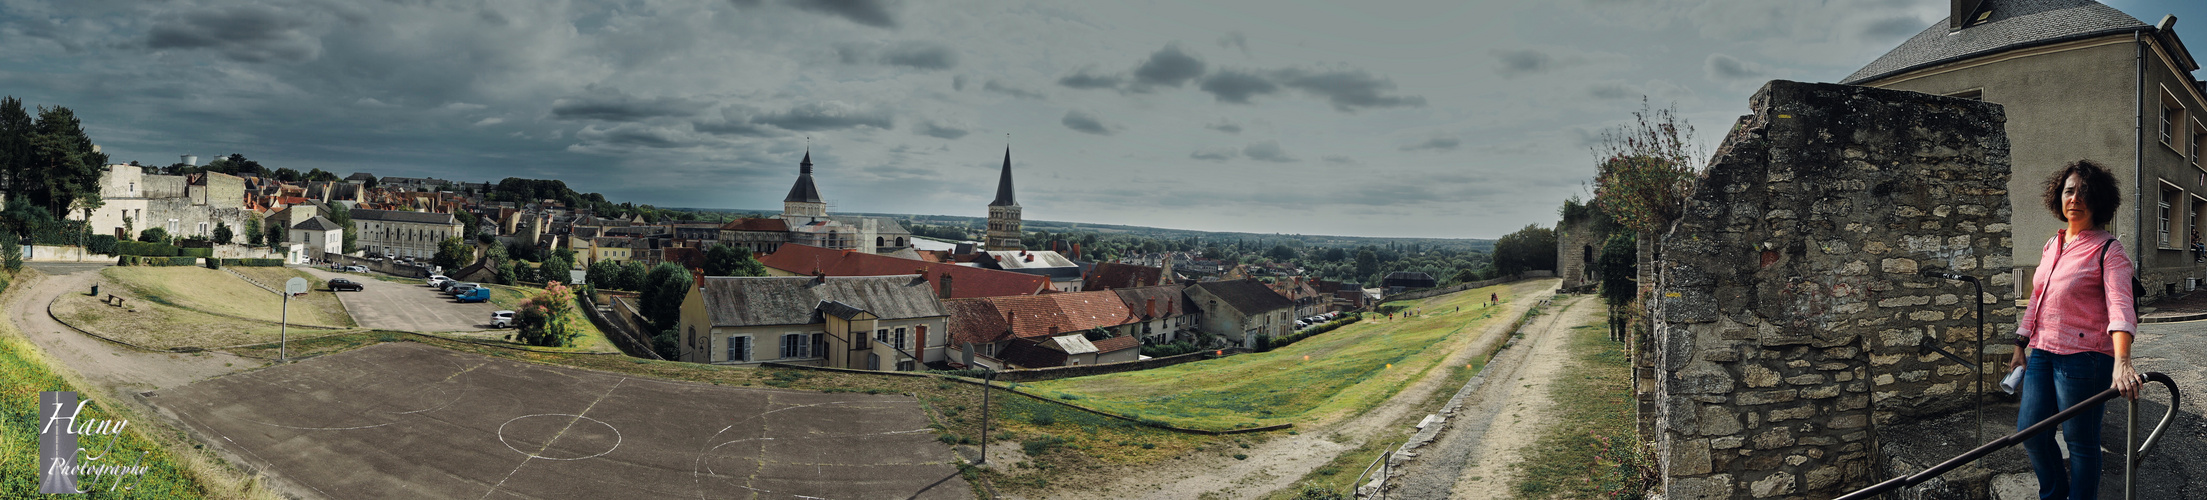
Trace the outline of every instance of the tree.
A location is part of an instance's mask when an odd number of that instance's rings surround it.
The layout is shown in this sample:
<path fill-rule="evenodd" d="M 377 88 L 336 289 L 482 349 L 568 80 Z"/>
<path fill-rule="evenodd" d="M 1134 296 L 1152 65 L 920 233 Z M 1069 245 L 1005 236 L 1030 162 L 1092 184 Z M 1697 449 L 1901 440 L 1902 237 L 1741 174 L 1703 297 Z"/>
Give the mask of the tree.
<path fill-rule="evenodd" d="M 1345 249 L 1337 247 L 1327 248 L 1320 256 L 1321 260 L 1328 262 L 1339 262 L 1347 260 L 1350 257 Z"/>
<path fill-rule="evenodd" d="M 302 175 L 299 171 L 289 168 L 278 168 L 273 173 L 273 177 L 277 180 L 287 182 L 298 182 L 303 180 Z"/>
<path fill-rule="evenodd" d="M 1356 255 L 1355 260 L 1355 270 L 1357 277 L 1370 277 L 1378 272 L 1379 259 L 1376 252 L 1372 249 L 1367 247 L 1359 250 Z"/>
<path fill-rule="evenodd" d="M 570 262 L 557 255 L 547 257 L 539 266 L 537 274 L 537 280 L 549 282 L 558 281 L 562 282 L 571 281 L 570 272 L 573 266 Z"/>
<path fill-rule="evenodd" d="M 617 266 L 618 272 L 614 281 L 620 285 L 620 290 L 637 291 L 642 291 L 645 285 L 648 271 L 642 263 L 635 261 L 623 261 Z"/>
<path fill-rule="evenodd" d="M 589 264 L 585 270 L 585 282 L 594 288 L 601 290 L 608 290 L 619 289 L 617 281 L 619 272 L 619 264 L 609 260 L 605 260 Z"/>
<path fill-rule="evenodd" d="M 643 315 L 656 328 L 673 328 L 679 319 L 680 307 L 694 281 L 690 271 L 670 262 L 661 262 L 647 273 L 639 296 L 639 306 Z"/>
<path fill-rule="evenodd" d="M 438 250 L 434 253 L 431 260 L 432 264 L 448 270 L 456 270 L 471 264 L 475 263 L 475 247 L 460 237 L 449 237 L 439 242 Z"/>
<path fill-rule="evenodd" d="M 214 242 L 220 244 L 230 244 L 234 236 L 233 232 L 225 222 L 218 220 L 212 232 L 212 237 Z"/>
<path fill-rule="evenodd" d="M 1495 242 L 1494 265 L 1498 274 L 1506 276 L 1533 270 L 1555 270 L 1557 245 L 1553 230 L 1535 225 L 1529 225 L 1518 231 L 1504 236 Z"/>
<path fill-rule="evenodd" d="M 35 124 L 20 99 L 10 96 L 0 100 L 0 182 L 0 186 L 5 186 L 7 200 L 25 200 L 28 186 L 27 178 L 31 157 L 31 138 L 35 133 Z"/>
<path fill-rule="evenodd" d="M 1650 234 L 1660 231 L 1679 216 L 1697 169 L 1693 166 L 1702 153 L 1692 140 L 1693 128 L 1671 108 L 1650 111 L 1644 99 L 1642 109 L 1633 113 L 1635 124 L 1604 131 L 1601 136 L 1602 144 L 1594 149 L 1598 162 L 1594 204 L 1622 225 L 1635 231 Z"/>
<path fill-rule="evenodd" d="M 94 209 L 98 207 L 99 176 L 108 159 L 106 154 L 95 152 L 92 142 L 71 110 L 58 106 L 49 108 L 41 106 L 28 143 L 28 160 L 11 182 L 24 183 L 23 200 L 45 207 L 52 213 L 66 213 L 73 209 Z M 83 202 L 77 200 L 84 197 L 92 198 Z"/>
<path fill-rule="evenodd" d="M 262 216 L 257 213 L 250 213 L 246 222 L 245 232 L 248 238 L 248 243 L 253 246 L 258 246 L 263 245 L 266 239 L 266 235 L 262 228 Z"/>
<path fill-rule="evenodd" d="M 339 203 L 329 203 L 326 217 L 343 228 L 342 234 L 341 253 L 351 254 L 356 251 L 357 232 L 350 217 L 350 209 Z"/>
<path fill-rule="evenodd" d="M 265 239 L 267 244 L 272 247 L 280 246 L 286 243 L 288 232 L 282 224 L 270 223 L 263 229 L 266 233 Z"/>
<path fill-rule="evenodd" d="M 1624 340 L 1628 320 L 1625 310 L 1637 296 L 1637 287 L 1634 278 L 1637 274 L 1637 240 L 1631 233 L 1616 233 L 1608 238 L 1599 257 L 1599 271 L 1601 275 L 1601 296 L 1610 309 L 1611 340 Z"/>
<path fill-rule="evenodd" d="M 1295 250 L 1285 245 L 1276 245 L 1268 251 L 1266 255 L 1276 261 L 1285 262 L 1293 260 L 1298 255 Z"/>
<path fill-rule="evenodd" d="M 11 278 L 17 275 L 23 264 L 21 248 L 14 238 L 0 238 L 0 255 L 0 267 L 6 271 Z"/>
<path fill-rule="evenodd" d="M 496 279 L 500 284 L 514 285 L 520 280 L 516 268 L 516 261 L 508 259 L 506 260 L 499 260 L 496 269 Z"/>
<path fill-rule="evenodd" d="M 706 252 L 703 270 L 706 276 L 767 276 L 766 268 L 754 259 L 751 252 L 724 244 L 713 244 Z"/>
<path fill-rule="evenodd" d="M 153 227 L 140 232 L 137 241 L 155 243 L 165 243 L 168 239 L 168 235 L 164 229 L 159 227 Z"/>
<path fill-rule="evenodd" d="M 519 340 L 530 345 L 557 347 L 569 347 L 581 334 L 582 330 L 570 313 L 574 310 L 576 297 L 572 289 L 557 281 L 547 282 L 545 290 L 526 300 L 518 307 Z"/>

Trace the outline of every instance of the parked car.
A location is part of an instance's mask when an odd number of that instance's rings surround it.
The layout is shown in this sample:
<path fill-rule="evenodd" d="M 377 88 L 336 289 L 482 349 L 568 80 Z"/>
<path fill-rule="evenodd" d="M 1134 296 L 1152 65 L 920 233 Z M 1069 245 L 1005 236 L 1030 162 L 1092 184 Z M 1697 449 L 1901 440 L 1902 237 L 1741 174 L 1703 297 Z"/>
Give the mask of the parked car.
<path fill-rule="evenodd" d="M 516 312 L 511 310 L 500 310 L 492 313 L 490 325 L 494 328 L 507 328 L 515 326 Z"/>
<path fill-rule="evenodd" d="M 425 279 L 425 285 L 432 287 L 440 287 L 443 283 L 452 281 L 450 278 L 442 275 L 432 275 Z"/>
<path fill-rule="evenodd" d="M 361 283 L 342 278 L 337 278 L 329 281 L 327 285 L 330 291 L 361 291 L 365 288 Z"/>
<path fill-rule="evenodd" d="M 446 293 L 456 296 L 477 289 L 483 289 L 479 283 L 460 283 L 447 288 Z"/>
<path fill-rule="evenodd" d="M 488 300 L 490 296 L 490 290 L 486 288 L 478 288 L 470 289 L 454 296 L 460 302 L 483 302 Z"/>
<path fill-rule="evenodd" d="M 351 272 L 369 272 L 369 269 L 367 267 L 358 265 L 351 265 L 343 268 L 344 271 Z"/>

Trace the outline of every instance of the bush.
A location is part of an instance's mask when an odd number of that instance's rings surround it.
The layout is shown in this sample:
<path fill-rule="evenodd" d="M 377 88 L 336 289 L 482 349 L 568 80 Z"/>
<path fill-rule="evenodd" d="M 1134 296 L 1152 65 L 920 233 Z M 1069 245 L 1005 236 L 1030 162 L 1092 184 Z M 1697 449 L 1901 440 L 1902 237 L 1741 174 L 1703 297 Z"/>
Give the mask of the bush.
<path fill-rule="evenodd" d="M 135 256 L 167 257 L 179 255 L 179 249 L 173 246 L 161 243 L 152 243 L 129 241 L 118 241 L 114 250 L 120 255 Z"/>
<path fill-rule="evenodd" d="M 168 241 L 168 235 L 165 229 L 157 227 L 142 230 L 138 237 L 138 241 L 152 243 L 164 243 Z"/>
<path fill-rule="evenodd" d="M 88 237 L 86 241 L 87 251 L 94 254 L 113 255 L 117 255 L 116 253 L 119 241 L 115 236 L 94 234 Z"/>
<path fill-rule="evenodd" d="M 1181 340 L 1169 344 L 1153 345 L 1145 345 L 1141 347 L 1141 355 L 1155 358 L 1180 355 L 1195 352 L 1202 350 L 1198 345 L 1187 340 Z"/>
<path fill-rule="evenodd" d="M 194 257 L 212 257 L 213 253 L 213 248 L 178 248 L 176 255 Z"/>
<path fill-rule="evenodd" d="M 172 257 L 123 255 L 118 258 L 117 265 L 126 266 L 194 266 L 199 265 L 199 257 Z"/>
<path fill-rule="evenodd" d="M 280 267 L 284 265 L 283 259 L 264 258 L 245 258 L 241 259 L 219 259 L 224 266 L 263 267 Z"/>

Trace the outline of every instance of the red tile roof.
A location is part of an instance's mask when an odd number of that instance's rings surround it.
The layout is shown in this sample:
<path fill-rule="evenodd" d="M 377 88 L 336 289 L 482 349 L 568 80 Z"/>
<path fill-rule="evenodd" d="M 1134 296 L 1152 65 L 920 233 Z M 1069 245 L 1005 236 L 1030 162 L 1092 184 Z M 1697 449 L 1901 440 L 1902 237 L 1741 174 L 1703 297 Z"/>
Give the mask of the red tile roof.
<path fill-rule="evenodd" d="M 1058 293 L 1032 296 L 956 299 L 943 302 L 951 314 L 949 324 L 953 342 L 995 342 L 1013 338 L 1037 338 L 1080 332 L 1094 328 L 1119 326 L 1140 321 L 1115 292 L 1108 291 Z"/>
<path fill-rule="evenodd" d="M 1120 336 L 1091 342 L 1098 350 L 1099 354 L 1109 353 L 1139 347 L 1140 342 L 1135 336 Z"/>
<path fill-rule="evenodd" d="M 776 218 L 746 218 L 732 221 L 720 226 L 720 230 L 750 231 L 788 232 L 787 222 L 782 219 Z"/>
<path fill-rule="evenodd" d="M 1095 264 L 1084 281 L 1083 288 L 1093 290 L 1140 287 L 1161 284 L 1162 268 L 1116 263 L 1105 262 Z"/>
<path fill-rule="evenodd" d="M 951 298 L 963 298 L 1032 295 L 1048 289 L 1049 277 L 899 258 L 851 251 L 836 250 L 797 244 L 784 244 L 774 253 L 758 258 L 764 266 L 799 275 L 822 274 L 828 276 L 884 276 L 917 274 L 923 271 L 939 295 L 944 275 L 949 276 L 952 290 Z"/>

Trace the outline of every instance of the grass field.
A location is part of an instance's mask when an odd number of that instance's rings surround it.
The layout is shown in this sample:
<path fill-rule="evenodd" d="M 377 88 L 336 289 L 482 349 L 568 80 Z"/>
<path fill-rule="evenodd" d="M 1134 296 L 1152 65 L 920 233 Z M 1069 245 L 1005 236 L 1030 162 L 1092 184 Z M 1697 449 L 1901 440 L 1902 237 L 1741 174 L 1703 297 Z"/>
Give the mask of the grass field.
<path fill-rule="evenodd" d="M 77 391 L 80 399 L 91 399 L 78 418 L 117 419 L 130 421 L 107 462 L 123 461 L 119 465 L 128 465 L 142 457 L 148 473 L 134 482 L 129 492 L 115 492 L 111 483 L 83 484 L 79 487 L 96 489 L 87 498 L 271 498 L 275 497 L 203 452 L 189 450 L 180 438 L 157 421 L 138 418 L 100 401 L 101 394 L 70 380 L 52 367 L 52 362 L 22 336 L 10 322 L 0 321 L 0 422 L 0 483 L 0 498 L 44 498 L 38 494 L 38 402 L 40 391 Z M 89 455 L 100 453 L 95 447 L 108 445 L 109 436 L 80 436 L 79 444 Z"/>
<path fill-rule="evenodd" d="M 192 310 L 274 323 L 283 320 L 285 302 L 280 294 L 272 293 L 225 271 L 186 266 L 171 267 L 112 267 L 101 270 L 102 294 L 114 294 Z M 337 297 L 326 289 L 323 282 L 294 269 L 271 267 L 237 267 L 232 270 L 279 289 L 290 277 L 304 277 L 313 285 L 307 295 L 291 299 L 288 313 L 291 324 L 348 328 L 356 325 Z"/>
<path fill-rule="evenodd" d="M 1589 324 L 1572 327 L 1569 332 L 1570 366 L 1550 389 L 1558 420 L 1524 455 L 1525 460 L 1516 464 L 1521 474 L 1513 489 L 1520 498 L 1637 498 L 1647 487 L 1654 462 L 1650 452 L 1638 445 L 1631 390 L 1629 353 L 1623 343 L 1608 341 L 1607 313 L 1596 313 Z"/>
<path fill-rule="evenodd" d="M 1484 305 L 1489 294 L 1502 294 L 1505 302 L 1513 300 L 1506 284 L 1414 301 L 1394 319 L 1370 319 L 1269 352 L 1246 354 L 1149 370 L 1039 382 L 1027 386 L 1031 391 L 1130 416 L 1154 419 L 1189 428 L 1230 429 L 1287 423 L 1308 424 L 1329 422 L 1373 407 L 1425 375 L 1451 353 L 1433 346 L 1460 345 L 1461 336 L 1476 335 L 1492 322 L 1510 320 L 1499 315 L 1506 307 Z"/>

